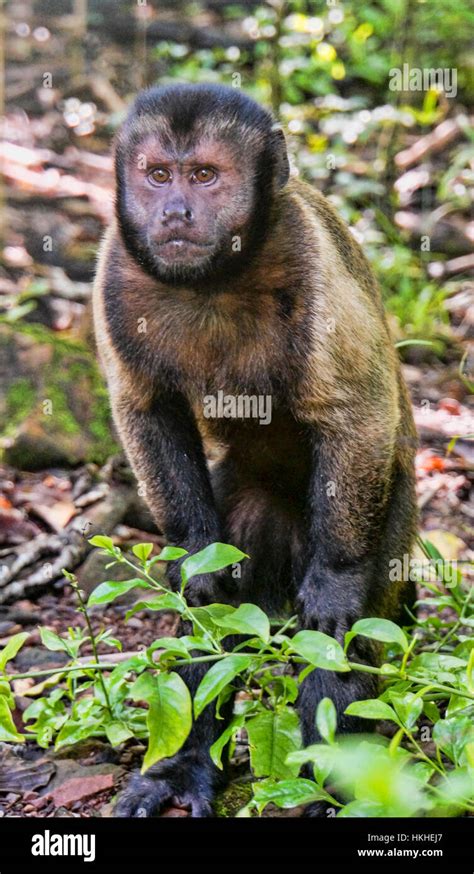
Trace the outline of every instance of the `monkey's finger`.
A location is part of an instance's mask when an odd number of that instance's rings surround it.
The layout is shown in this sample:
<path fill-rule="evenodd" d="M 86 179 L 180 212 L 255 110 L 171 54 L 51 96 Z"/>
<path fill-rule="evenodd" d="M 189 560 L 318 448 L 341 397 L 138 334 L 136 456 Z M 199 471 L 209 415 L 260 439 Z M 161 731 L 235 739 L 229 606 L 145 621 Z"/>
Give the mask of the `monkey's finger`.
<path fill-rule="evenodd" d="M 182 803 L 191 809 L 191 817 L 196 818 L 204 818 L 213 816 L 213 813 L 211 804 L 204 796 L 188 792 L 182 798 Z"/>
<path fill-rule="evenodd" d="M 166 780 L 153 780 L 141 777 L 134 777 L 129 787 L 119 799 L 114 812 L 115 817 L 124 818 L 145 818 L 157 814 L 168 800 L 170 801 L 174 793 L 173 787 Z"/>

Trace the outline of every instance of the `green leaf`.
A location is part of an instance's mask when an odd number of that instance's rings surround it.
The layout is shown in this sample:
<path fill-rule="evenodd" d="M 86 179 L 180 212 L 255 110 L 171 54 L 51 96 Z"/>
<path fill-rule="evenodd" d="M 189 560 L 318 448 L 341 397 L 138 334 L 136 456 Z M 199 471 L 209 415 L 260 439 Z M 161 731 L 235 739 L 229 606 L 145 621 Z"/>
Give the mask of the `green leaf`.
<path fill-rule="evenodd" d="M 382 675 L 398 674 L 398 670 L 397 666 L 389 663 L 383 663 L 380 668 Z"/>
<path fill-rule="evenodd" d="M 135 614 L 143 610 L 149 610 L 153 611 L 164 610 L 171 610 L 179 613 L 183 612 L 184 608 L 183 602 L 176 593 L 169 592 L 158 597 L 136 603 L 126 614 L 125 617 L 126 621 Z"/>
<path fill-rule="evenodd" d="M 139 672 L 148 666 L 148 660 L 145 652 L 140 652 L 140 653 L 129 658 L 119 663 L 113 670 L 109 676 L 109 682 L 113 683 L 118 682 L 124 677 L 124 675 L 131 671 Z"/>
<path fill-rule="evenodd" d="M 462 715 L 440 720 L 434 725 L 432 733 L 433 740 L 441 749 L 455 764 L 459 764 L 461 756 L 466 745 L 474 740 L 474 726 L 470 717 L 466 715 Z"/>
<path fill-rule="evenodd" d="M 301 745 L 301 736 L 298 715 L 292 708 L 285 708 L 275 711 L 263 710 L 257 715 L 246 722 L 246 728 L 249 740 L 252 771 L 256 777 L 271 777 L 281 779 L 296 777 L 300 766 L 287 762 L 287 756 Z"/>
<path fill-rule="evenodd" d="M 50 651 L 63 651 L 68 652 L 68 642 L 61 638 L 54 632 L 44 627 L 39 628 L 42 644 Z"/>
<path fill-rule="evenodd" d="M 306 659 L 309 663 L 318 668 L 343 672 L 350 670 L 346 657 L 340 644 L 333 638 L 321 632 L 315 631 L 299 631 L 291 640 L 291 650 Z"/>
<path fill-rule="evenodd" d="M 420 782 L 424 784 L 428 783 L 432 776 L 435 772 L 435 768 L 431 764 L 427 762 L 417 762 L 412 764 L 410 770 L 410 774 L 416 778 Z"/>
<path fill-rule="evenodd" d="M 356 701 L 352 703 L 346 708 L 345 713 L 349 715 L 361 717 L 366 719 L 387 720 L 391 720 L 400 725 L 398 717 L 393 708 L 384 702 L 377 699 L 365 699 L 367 700 Z"/>
<path fill-rule="evenodd" d="M 133 554 L 142 562 L 145 563 L 150 555 L 153 549 L 153 543 L 140 543 L 133 546 L 132 549 Z"/>
<path fill-rule="evenodd" d="M 424 700 L 423 711 L 428 718 L 435 724 L 440 718 L 440 713 L 438 707 L 434 701 Z"/>
<path fill-rule="evenodd" d="M 212 604 L 205 607 L 190 608 L 190 614 L 193 621 L 195 620 L 209 632 L 215 636 L 226 637 L 226 632 L 221 629 L 217 622 L 225 616 L 230 615 L 236 612 L 236 608 L 222 604 Z M 194 629 L 197 635 L 202 635 L 202 630 L 194 621 Z"/>
<path fill-rule="evenodd" d="M 100 736 L 103 732 L 100 719 L 94 719 L 89 722 L 77 721 L 69 718 L 62 727 L 57 736 L 55 744 L 55 750 L 75 744 L 91 736 Z"/>
<path fill-rule="evenodd" d="M 253 784 L 253 789 L 258 809 L 261 810 L 269 803 L 273 803 L 280 808 L 286 809 L 295 807 L 315 801 L 322 800 L 330 800 L 328 794 L 323 790 L 317 787 L 315 783 L 309 780 L 301 778 L 296 778 L 291 780 L 283 780 L 276 783 L 272 780 L 265 781 Z"/>
<path fill-rule="evenodd" d="M 113 720 L 105 725 L 104 728 L 107 738 L 112 746 L 117 746 L 134 735 L 133 733 L 122 720 Z"/>
<path fill-rule="evenodd" d="M 121 652 L 123 648 L 123 644 L 122 643 L 119 639 L 112 637 L 107 637 L 107 638 L 103 640 L 103 642 Z"/>
<path fill-rule="evenodd" d="M 129 690 L 129 696 L 132 700 L 149 701 L 154 695 L 156 691 L 155 680 L 155 675 L 148 673 L 143 673 L 134 681 Z"/>
<path fill-rule="evenodd" d="M 459 711 L 465 710 L 469 705 L 467 699 L 461 695 L 452 694 L 450 697 L 444 714 L 446 719 L 456 715 L 459 715 Z"/>
<path fill-rule="evenodd" d="M 15 707 L 14 706 L 14 697 L 10 685 L 8 681 L 4 679 L 0 679 L 0 696 L 4 697 L 11 708 Z"/>
<path fill-rule="evenodd" d="M 108 552 L 115 552 L 115 547 L 113 542 L 110 537 L 100 535 L 96 535 L 89 539 L 88 541 L 90 545 L 104 549 Z"/>
<path fill-rule="evenodd" d="M 466 675 L 468 688 L 470 692 L 474 692 L 474 682 L 473 678 L 474 668 L 474 647 L 470 654 L 466 670 Z"/>
<path fill-rule="evenodd" d="M 294 764 L 300 767 L 310 761 L 317 769 L 319 774 L 324 774 L 325 776 L 329 773 L 338 754 L 338 745 L 314 744 L 302 750 L 295 751 L 289 755 L 288 760 L 290 764 Z"/>
<path fill-rule="evenodd" d="M 154 764 L 162 759 L 173 756 L 181 747 L 188 736 L 192 726 L 192 705 L 191 698 L 188 688 L 180 676 L 176 672 L 160 674 L 154 678 L 155 691 L 149 699 L 149 709 L 147 719 L 147 724 L 149 731 L 149 742 L 147 751 L 144 758 L 142 769 L 142 774 Z"/>
<path fill-rule="evenodd" d="M 150 584 L 140 578 L 137 578 L 125 581 L 106 581 L 99 585 L 91 594 L 88 601 L 87 606 L 109 603 L 113 601 L 118 597 L 130 591 L 135 588 L 143 588 L 147 589 L 151 588 Z"/>
<path fill-rule="evenodd" d="M 25 738 L 16 729 L 6 697 L 2 695 L 0 698 L 0 741 L 5 742 L 24 742 Z"/>
<path fill-rule="evenodd" d="M 6 645 L 0 652 L 0 671 L 4 671 L 7 663 L 14 658 L 29 636 L 29 633 L 25 632 L 21 632 L 10 637 L 9 641 Z"/>
<path fill-rule="evenodd" d="M 408 729 L 412 729 L 415 725 L 423 709 L 423 699 L 413 693 L 408 693 L 403 696 L 390 692 L 390 699 L 400 720 Z"/>
<path fill-rule="evenodd" d="M 215 647 L 212 642 L 202 636 L 184 635 L 180 639 L 186 647 L 188 652 L 192 652 L 192 650 L 197 650 L 210 653 L 215 653 Z"/>
<path fill-rule="evenodd" d="M 351 802 L 346 805 L 337 813 L 337 818 L 351 818 L 356 817 L 365 818 L 386 817 L 386 810 L 382 803 L 366 799 L 364 800 L 356 800 Z"/>
<path fill-rule="evenodd" d="M 147 653 L 150 655 L 157 650 L 162 649 L 166 652 L 178 655 L 189 660 L 190 657 L 188 649 L 181 638 L 159 638 L 147 649 Z"/>
<path fill-rule="evenodd" d="M 464 669 L 466 664 L 464 659 L 453 656 L 447 654 L 437 653 L 422 652 L 414 658 L 411 663 L 411 668 L 418 670 L 422 668 L 434 673 L 436 675 L 444 671 L 449 671 L 452 669 Z M 438 675 L 435 679 L 439 679 Z"/>
<path fill-rule="evenodd" d="M 431 559 L 438 561 L 444 561 L 443 556 L 435 545 L 431 541 L 426 540 L 422 541 L 422 542 L 427 553 Z"/>
<path fill-rule="evenodd" d="M 243 714 L 234 717 L 218 738 L 212 745 L 209 751 L 211 759 L 219 770 L 223 770 L 222 757 L 223 752 L 226 746 L 231 739 L 237 729 L 243 726 L 245 717 Z"/>
<path fill-rule="evenodd" d="M 217 662 L 209 670 L 203 678 L 195 694 L 194 701 L 194 709 L 196 718 L 213 699 L 239 674 L 248 668 L 252 661 L 252 656 L 233 654 Z"/>
<path fill-rule="evenodd" d="M 181 567 L 181 574 L 183 582 L 187 583 L 192 577 L 200 574 L 211 573 L 235 563 L 237 563 L 248 556 L 240 550 L 230 545 L 217 542 L 212 544 L 195 554 L 188 557 L 183 563 Z"/>
<path fill-rule="evenodd" d="M 327 698 L 323 698 L 319 703 L 316 715 L 316 725 L 320 735 L 325 740 L 330 744 L 334 743 L 337 724 L 337 718 L 336 709 L 331 699 Z"/>
<path fill-rule="evenodd" d="M 473 793 L 473 778 L 471 773 L 465 768 L 459 768 L 444 775 L 437 784 L 436 789 L 443 797 L 444 803 L 448 805 L 448 811 L 451 807 L 451 812 L 461 816 L 464 811 L 453 809 L 460 803 L 472 803 Z M 440 814 L 435 811 L 435 816 Z"/>
<path fill-rule="evenodd" d="M 256 635 L 266 642 L 268 642 L 270 635 L 270 623 L 266 614 L 256 605 L 249 603 L 243 603 L 233 612 L 223 617 L 214 619 L 215 624 L 221 627 L 229 629 L 230 632 Z"/>
<path fill-rule="evenodd" d="M 390 620 L 377 618 L 367 618 L 358 621 L 352 626 L 351 633 L 384 642 L 395 643 L 399 645 L 405 652 L 408 648 L 408 641 L 406 635 L 400 627 Z"/>
<path fill-rule="evenodd" d="M 171 561 L 176 560 L 188 554 L 188 551 L 182 548 L 171 546 L 165 546 L 161 551 L 152 561 L 154 562 L 167 561 Z"/>

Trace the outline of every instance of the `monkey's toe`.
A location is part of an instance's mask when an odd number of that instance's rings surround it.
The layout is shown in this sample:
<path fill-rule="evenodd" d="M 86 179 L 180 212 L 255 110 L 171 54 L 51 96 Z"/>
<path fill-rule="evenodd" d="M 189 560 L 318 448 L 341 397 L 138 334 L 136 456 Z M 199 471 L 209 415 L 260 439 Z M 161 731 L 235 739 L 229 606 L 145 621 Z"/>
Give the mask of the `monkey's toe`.
<path fill-rule="evenodd" d="M 120 797 L 114 811 L 115 817 L 148 817 L 158 814 L 167 801 L 171 802 L 174 792 L 173 787 L 165 780 L 155 780 L 135 773 L 126 789 Z"/>
<path fill-rule="evenodd" d="M 188 808 L 191 817 L 196 818 L 212 816 L 211 801 L 197 791 L 179 791 L 175 781 L 171 779 L 159 779 L 136 773 L 132 777 L 127 787 L 120 797 L 114 811 L 115 817 L 126 818 L 144 818 L 159 815 L 163 808 L 175 804 Z"/>

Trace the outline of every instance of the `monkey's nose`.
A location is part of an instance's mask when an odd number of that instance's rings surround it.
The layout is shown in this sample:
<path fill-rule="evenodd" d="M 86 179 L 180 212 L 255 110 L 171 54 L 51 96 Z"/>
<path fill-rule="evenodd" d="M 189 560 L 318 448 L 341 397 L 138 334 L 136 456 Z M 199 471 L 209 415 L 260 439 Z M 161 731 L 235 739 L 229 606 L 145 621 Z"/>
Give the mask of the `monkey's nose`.
<path fill-rule="evenodd" d="M 164 225 L 174 220 L 189 223 L 193 220 L 193 212 L 189 206 L 178 204 L 170 204 L 163 209 L 162 220 Z"/>

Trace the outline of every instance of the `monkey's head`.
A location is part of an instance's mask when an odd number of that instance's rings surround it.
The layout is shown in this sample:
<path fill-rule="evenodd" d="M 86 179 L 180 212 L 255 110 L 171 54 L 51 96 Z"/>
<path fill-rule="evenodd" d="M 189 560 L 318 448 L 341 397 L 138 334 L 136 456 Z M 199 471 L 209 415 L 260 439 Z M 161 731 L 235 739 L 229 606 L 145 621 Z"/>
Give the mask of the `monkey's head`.
<path fill-rule="evenodd" d="M 146 90 L 137 97 L 117 138 L 116 149 L 117 215 L 123 240 L 130 254 L 152 276 L 169 284 L 205 285 L 212 279 L 218 280 L 245 267 L 265 238 L 275 194 L 288 181 L 289 167 L 283 133 L 269 113 L 237 89 L 211 85 L 175 85 Z"/>

